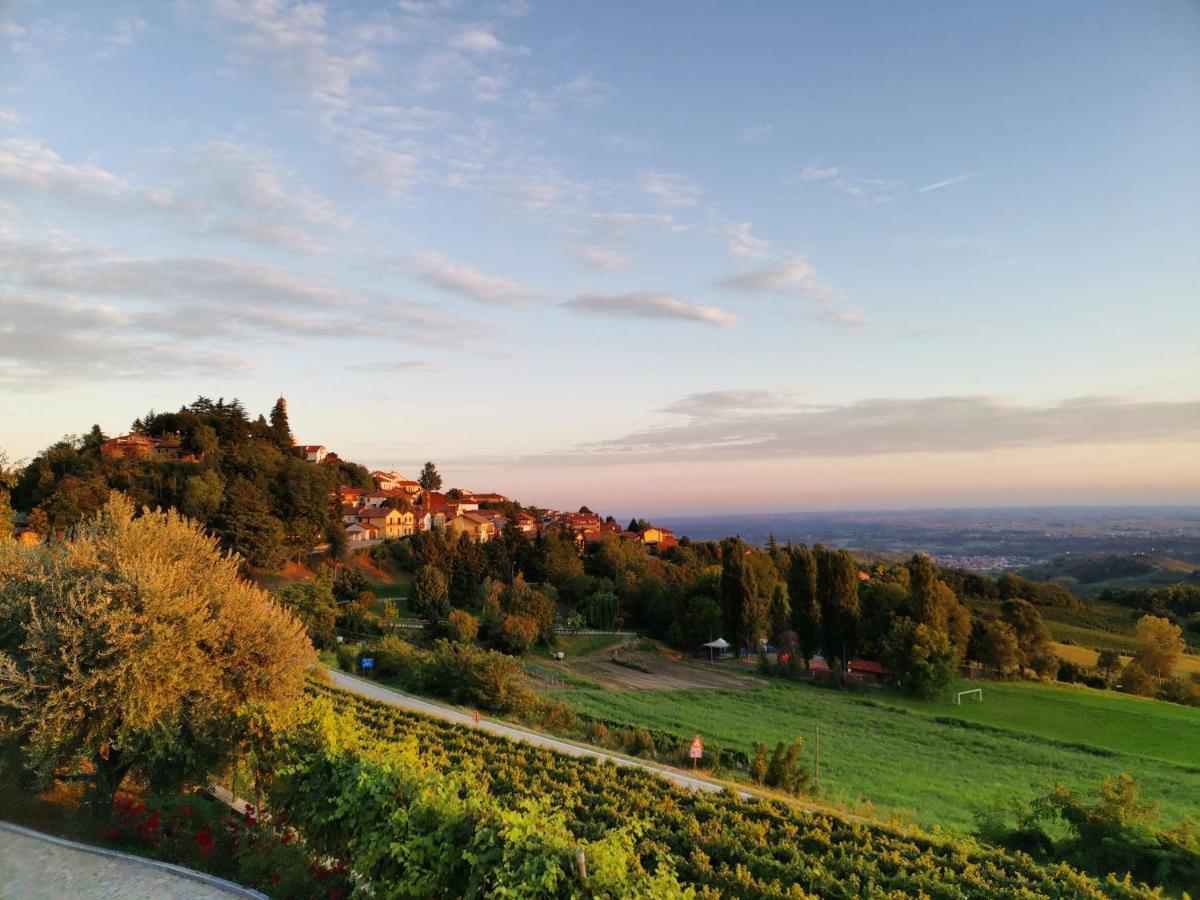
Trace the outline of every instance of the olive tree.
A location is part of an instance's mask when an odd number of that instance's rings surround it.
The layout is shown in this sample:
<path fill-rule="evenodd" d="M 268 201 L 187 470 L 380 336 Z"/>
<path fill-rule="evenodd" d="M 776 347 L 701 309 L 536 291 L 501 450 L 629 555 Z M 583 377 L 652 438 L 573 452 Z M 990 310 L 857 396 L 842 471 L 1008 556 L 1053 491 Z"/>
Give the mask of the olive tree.
<path fill-rule="evenodd" d="M 196 783 L 227 761 L 238 739 L 238 717 L 248 705 L 281 712 L 301 696 L 306 671 L 316 656 L 299 621 L 238 574 L 239 559 L 226 553 L 196 524 L 175 512 L 144 511 L 138 516 L 131 500 L 114 492 L 97 515 L 79 525 L 67 540 L 31 547 L 0 541 L 0 722 L 4 738 L 18 742 L 28 768 L 42 780 L 70 776 L 88 781 L 94 813 L 104 815 L 125 778 L 132 773 L 160 790 Z"/>

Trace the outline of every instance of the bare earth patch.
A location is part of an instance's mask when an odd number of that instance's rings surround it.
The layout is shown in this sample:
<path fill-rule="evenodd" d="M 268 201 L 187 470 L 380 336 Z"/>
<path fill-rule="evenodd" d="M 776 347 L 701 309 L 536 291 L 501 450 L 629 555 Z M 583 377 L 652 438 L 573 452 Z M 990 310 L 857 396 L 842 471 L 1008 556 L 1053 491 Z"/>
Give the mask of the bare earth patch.
<path fill-rule="evenodd" d="M 640 691 L 702 689 L 752 689 L 761 686 L 761 681 L 734 671 L 687 662 L 676 662 L 654 653 L 636 653 L 623 651 L 619 657 L 641 668 L 616 663 L 608 656 L 580 661 L 570 665 L 569 670 L 575 676 L 592 681 L 607 689 Z"/>

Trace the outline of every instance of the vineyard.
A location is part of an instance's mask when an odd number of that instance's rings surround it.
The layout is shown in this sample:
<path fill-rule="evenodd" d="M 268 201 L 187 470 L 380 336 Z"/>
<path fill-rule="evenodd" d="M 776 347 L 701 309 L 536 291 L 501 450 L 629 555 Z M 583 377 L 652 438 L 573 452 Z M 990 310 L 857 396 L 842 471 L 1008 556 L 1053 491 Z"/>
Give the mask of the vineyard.
<path fill-rule="evenodd" d="M 598 856 L 627 854 L 626 865 L 643 878 L 616 891 L 651 895 L 693 890 L 699 897 L 1032 897 L 1036 896 L 1145 897 L 1152 892 L 1111 879 L 1100 883 L 1065 866 L 1045 867 L 1021 856 L 807 811 L 780 801 L 745 801 L 730 793 L 691 793 L 673 788 L 651 773 L 568 756 L 423 717 L 316 683 L 309 690 L 340 716 L 352 716 L 367 734 L 371 751 L 355 751 L 349 737 L 317 761 L 303 760 L 282 774 L 280 800 L 313 841 L 347 845 L 357 870 L 380 885 L 401 877 L 414 890 L 435 892 L 457 877 L 483 895 L 488 874 L 470 861 L 489 858 L 465 842 L 455 854 L 455 837 L 504 827 L 508 850 L 492 852 L 493 865 L 502 870 L 510 858 L 515 816 L 524 816 L 520 841 L 536 841 L 540 830 L 530 819 L 545 818 L 550 863 L 533 872 L 547 894 L 593 896 L 598 884 L 566 883 L 575 847 L 595 848 Z M 452 828 L 445 810 L 457 803 L 474 816 L 471 829 Z M 404 774 L 388 754 L 421 770 L 418 777 Z M 450 856 L 467 870 L 442 872 Z M 419 881 L 421 865 L 431 867 L 430 881 Z M 438 791 L 430 778 L 456 787 Z"/>

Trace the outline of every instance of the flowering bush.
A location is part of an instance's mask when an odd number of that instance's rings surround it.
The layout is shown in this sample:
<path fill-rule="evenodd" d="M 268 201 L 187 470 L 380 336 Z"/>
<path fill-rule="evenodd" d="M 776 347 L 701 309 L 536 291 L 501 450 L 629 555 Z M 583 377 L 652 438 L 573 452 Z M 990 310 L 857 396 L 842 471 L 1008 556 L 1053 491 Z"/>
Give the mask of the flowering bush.
<path fill-rule="evenodd" d="M 317 898 L 337 900 L 349 894 L 350 878 L 344 861 L 314 857 L 285 819 L 255 816 L 250 806 L 240 815 L 203 797 L 180 797 L 147 801 L 123 794 L 115 800 L 111 822 L 101 836 L 131 852 L 182 865 L 253 887 L 279 898 Z"/>

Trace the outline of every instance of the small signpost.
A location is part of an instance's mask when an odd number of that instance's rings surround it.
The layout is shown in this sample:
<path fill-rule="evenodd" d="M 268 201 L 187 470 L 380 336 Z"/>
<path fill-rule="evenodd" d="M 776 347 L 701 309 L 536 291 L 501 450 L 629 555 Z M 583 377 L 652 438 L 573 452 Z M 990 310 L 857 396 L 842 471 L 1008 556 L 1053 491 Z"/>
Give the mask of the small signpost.
<path fill-rule="evenodd" d="M 703 752 L 703 742 L 697 733 L 689 749 L 689 757 L 692 759 L 694 768 L 698 768 L 698 761 L 702 758 Z"/>
<path fill-rule="evenodd" d="M 370 657 L 363 657 L 360 662 L 361 668 L 365 675 L 372 667 L 373 669 L 374 659 Z"/>

